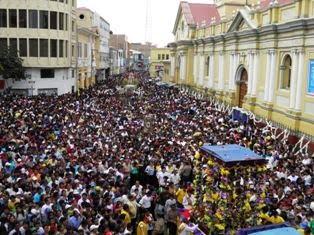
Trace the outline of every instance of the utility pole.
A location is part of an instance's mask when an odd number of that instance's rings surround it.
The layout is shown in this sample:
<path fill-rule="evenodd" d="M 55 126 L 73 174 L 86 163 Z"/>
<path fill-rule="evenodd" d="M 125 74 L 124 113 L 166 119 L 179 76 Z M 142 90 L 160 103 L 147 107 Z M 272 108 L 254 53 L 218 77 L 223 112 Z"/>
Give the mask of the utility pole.
<path fill-rule="evenodd" d="M 145 30 L 145 43 L 147 42 L 151 42 L 152 38 L 152 21 L 151 4 L 151 0 L 146 0 L 146 13 Z"/>

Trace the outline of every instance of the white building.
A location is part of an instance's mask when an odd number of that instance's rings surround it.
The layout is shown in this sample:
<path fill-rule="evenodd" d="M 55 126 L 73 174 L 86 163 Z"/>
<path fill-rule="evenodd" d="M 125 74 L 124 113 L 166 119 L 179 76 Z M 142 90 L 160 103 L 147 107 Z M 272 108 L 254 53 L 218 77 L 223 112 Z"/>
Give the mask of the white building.
<path fill-rule="evenodd" d="M 56 94 L 60 95 L 66 93 L 76 91 L 76 57 L 75 53 L 76 37 L 76 0 L 23 0 L 23 2 L 16 0 L 0 0 L 0 43 L 16 48 L 19 52 L 20 57 L 24 60 L 23 65 L 26 69 L 27 79 L 19 81 L 14 81 L 9 79 L 6 83 L 6 88 L 10 88 L 14 92 L 27 95 L 48 94 Z"/>
<path fill-rule="evenodd" d="M 97 78 L 98 80 L 102 80 L 107 76 L 109 75 L 110 66 L 109 51 L 110 28 L 110 24 L 102 17 L 98 14 L 99 13 L 94 12 L 93 19 L 93 27 L 94 27 L 98 28 L 99 38 L 100 43 L 99 48 L 99 65 L 97 69 Z"/>

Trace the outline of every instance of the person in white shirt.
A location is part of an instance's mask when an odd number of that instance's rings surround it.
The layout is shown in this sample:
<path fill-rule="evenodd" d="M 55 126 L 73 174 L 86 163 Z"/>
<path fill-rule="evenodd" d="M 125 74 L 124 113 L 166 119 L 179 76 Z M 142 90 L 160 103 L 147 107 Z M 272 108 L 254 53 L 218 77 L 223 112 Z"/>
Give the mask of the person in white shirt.
<path fill-rule="evenodd" d="M 142 195 L 142 191 L 143 187 L 142 184 L 141 186 L 139 181 L 137 181 L 136 180 L 135 185 L 132 186 L 130 190 L 131 195 L 132 194 L 135 193 L 136 189 L 137 189 L 137 196 L 140 195 Z"/>
<path fill-rule="evenodd" d="M 192 192 L 186 192 L 188 193 L 184 196 L 183 201 L 183 203 L 182 203 L 185 209 L 192 209 L 193 206 L 195 202 L 194 194 L 193 196 Z"/>
<path fill-rule="evenodd" d="M 146 191 L 146 193 L 139 202 L 140 206 L 144 209 L 149 210 L 151 208 L 151 204 L 153 199 L 152 198 L 151 193 L 150 191 Z"/>
<path fill-rule="evenodd" d="M 169 179 L 171 175 L 169 175 L 171 174 L 167 172 L 165 167 L 164 167 L 161 169 L 163 170 L 157 173 L 157 178 L 160 186 L 165 186 L 165 177 L 167 177 Z"/>
<path fill-rule="evenodd" d="M 178 228 L 178 235 L 189 235 L 195 231 L 198 227 L 198 225 L 194 225 L 190 226 L 187 224 L 188 222 L 186 218 L 182 218 L 181 221 L 181 222 Z"/>
<path fill-rule="evenodd" d="M 50 198 L 46 198 L 45 200 L 45 204 L 42 206 L 40 211 L 42 220 L 46 222 L 48 221 L 48 216 L 49 212 L 53 211 L 52 210 L 52 206 L 50 200 Z"/>
<path fill-rule="evenodd" d="M 81 209 L 82 206 L 85 206 L 81 204 L 86 203 L 90 204 L 91 203 L 89 199 L 87 198 L 87 194 L 85 193 L 83 193 L 82 196 L 78 201 L 78 205 Z"/>
<path fill-rule="evenodd" d="M 289 176 L 288 175 L 288 179 L 292 182 L 296 182 L 299 177 L 293 173 Z"/>
<path fill-rule="evenodd" d="M 178 186 L 180 182 L 181 178 L 180 175 L 177 170 L 174 170 L 170 177 L 171 182 L 176 186 Z"/>

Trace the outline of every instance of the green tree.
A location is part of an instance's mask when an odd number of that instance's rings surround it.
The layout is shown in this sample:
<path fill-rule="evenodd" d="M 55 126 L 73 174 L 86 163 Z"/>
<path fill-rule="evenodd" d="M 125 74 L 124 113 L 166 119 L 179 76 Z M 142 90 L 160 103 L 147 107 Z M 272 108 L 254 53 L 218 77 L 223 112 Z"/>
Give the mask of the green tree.
<path fill-rule="evenodd" d="M 23 61 L 18 55 L 17 51 L 14 49 L 6 47 L 2 47 L 0 50 L 0 74 L 4 79 L 8 79 L 11 78 L 16 80 L 25 79 L 25 69 L 22 65 Z"/>

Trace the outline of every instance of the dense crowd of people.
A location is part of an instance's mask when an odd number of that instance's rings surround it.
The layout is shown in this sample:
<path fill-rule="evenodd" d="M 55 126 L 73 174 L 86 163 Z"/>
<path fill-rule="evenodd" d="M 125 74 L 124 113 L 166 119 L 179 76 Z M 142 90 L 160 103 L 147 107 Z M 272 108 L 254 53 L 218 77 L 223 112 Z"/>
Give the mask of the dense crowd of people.
<path fill-rule="evenodd" d="M 214 234 L 227 234 L 243 226 L 251 226 L 268 223 L 290 222 L 305 234 L 313 233 L 314 225 L 313 217 L 314 203 L 313 173 L 314 167 L 313 155 L 303 152 L 297 155 L 292 154 L 292 146 L 287 142 L 277 141 L 267 130 L 259 128 L 252 123 L 244 124 L 233 121 L 227 112 L 216 109 L 209 101 L 189 95 L 174 87 L 170 88 L 159 86 L 144 73 L 134 73 L 133 77 L 139 80 L 136 91 L 124 93 L 118 88 L 123 82 L 122 78 L 129 75 L 112 77 L 102 83 L 76 94 L 69 94 L 58 96 L 17 97 L 13 95 L 2 95 L 0 102 L 0 234 L 98 234 L 111 235 L 116 234 L 159 235 L 163 234 L 176 235 L 186 235 L 198 230 L 199 214 L 195 214 L 193 209 L 203 205 L 195 196 L 194 165 L 199 156 L 199 146 L 203 143 L 218 145 L 233 143 L 247 147 L 269 159 L 268 169 L 264 169 L 260 177 L 257 171 L 239 175 L 225 185 L 233 184 L 235 200 L 246 202 L 245 217 L 232 225 L 232 229 L 228 226 L 231 215 L 235 219 L 242 215 L 236 208 L 228 208 L 228 203 L 214 204 L 223 196 L 224 190 L 214 195 L 210 190 L 207 195 L 213 206 L 211 213 L 218 218 L 211 221 L 210 225 Z M 202 172 L 213 177 L 206 182 L 209 188 L 220 188 L 216 181 L 224 174 L 214 176 L 215 166 L 205 164 Z"/>

